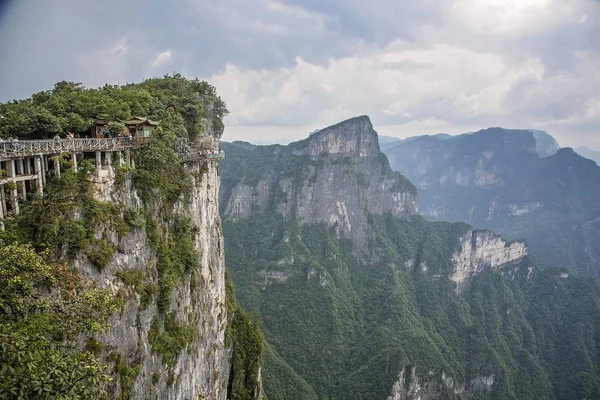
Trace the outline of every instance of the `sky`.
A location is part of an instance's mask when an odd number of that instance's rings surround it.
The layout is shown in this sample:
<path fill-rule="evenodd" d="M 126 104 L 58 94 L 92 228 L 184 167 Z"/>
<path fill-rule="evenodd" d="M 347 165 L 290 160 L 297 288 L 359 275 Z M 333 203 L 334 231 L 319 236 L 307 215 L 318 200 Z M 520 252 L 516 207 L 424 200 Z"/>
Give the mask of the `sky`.
<path fill-rule="evenodd" d="M 267 143 L 284 143 L 306 137 L 310 131 L 359 115 L 369 115 L 378 134 L 401 137 L 442 132 L 456 134 L 494 126 L 545 130 L 565 146 L 586 145 L 600 150 L 600 0 L 169 0 L 0 0 L 0 101 L 29 97 L 34 92 L 50 89 L 59 80 L 78 81 L 89 87 L 131 82 L 175 72 L 209 81 L 215 86 L 230 110 L 223 139 Z"/>

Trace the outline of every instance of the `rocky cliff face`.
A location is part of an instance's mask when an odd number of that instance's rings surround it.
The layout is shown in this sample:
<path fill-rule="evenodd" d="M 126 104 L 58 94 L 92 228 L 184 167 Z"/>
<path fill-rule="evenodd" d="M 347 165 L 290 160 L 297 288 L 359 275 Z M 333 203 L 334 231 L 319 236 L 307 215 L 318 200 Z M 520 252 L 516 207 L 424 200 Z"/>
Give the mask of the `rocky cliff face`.
<path fill-rule="evenodd" d="M 88 279 L 94 281 L 98 286 L 108 288 L 125 302 L 121 312 L 112 319 L 112 332 L 102 338 L 103 355 L 113 365 L 114 383 L 109 391 L 111 398 L 152 399 L 225 399 L 231 397 L 232 341 L 228 328 L 228 305 L 233 301 L 226 292 L 223 238 L 219 210 L 219 160 L 208 160 L 198 157 L 198 143 L 179 142 L 178 151 L 184 161 L 183 173 L 189 181 L 189 188 L 174 201 L 167 202 L 156 187 L 150 197 L 142 195 L 134 184 L 131 173 L 111 165 L 96 177 L 96 198 L 114 206 L 133 221 L 133 228 L 123 232 L 111 225 L 97 227 L 97 238 L 105 241 L 117 250 L 101 271 L 83 251 L 77 254 L 72 264 Z M 173 267 L 172 247 L 187 246 L 186 264 L 194 267 Z M 220 134 L 209 125 L 205 128 L 209 134 L 201 138 L 201 147 L 217 147 Z M 253 390 L 255 400 L 264 397 L 258 369 L 258 385 Z"/>
<path fill-rule="evenodd" d="M 404 368 L 399 372 L 398 380 L 394 383 L 391 395 L 386 400 L 433 400 L 438 399 L 443 395 L 449 398 L 454 398 L 462 400 L 471 398 L 474 392 L 490 392 L 494 383 L 494 376 L 485 377 L 483 376 L 472 380 L 469 385 L 458 385 L 453 378 L 446 376 L 443 372 L 439 379 L 423 379 L 416 375 L 416 370 L 414 367 L 409 369 Z M 435 371 L 430 371 L 429 378 L 435 377 Z"/>
<path fill-rule="evenodd" d="M 583 354 L 568 347 L 585 349 L 584 340 L 573 341 L 573 326 L 583 326 L 588 337 L 596 337 L 594 323 L 571 322 L 573 317 L 591 321 L 598 315 L 597 302 L 590 300 L 587 312 L 582 312 L 581 291 L 596 299 L 595 287 L 563 271 L 537 271 L 524 243 L 508 242 L 488 231 L 476 230 L 463 223 L 429 222 L 410 213 L 416 211 L 416 196 L 408 183 L 389 171 L 388 165 L 380 154 L 370 122 L 362 116 L 312 134 L 308 139 L 286 146 L 256 146 L 239 142 L 224 145 L 227 155 L 223 163 L 222 196 L 227 261 L 242 304 L 260 318 L 269 350 L 264 370 L 266 395 L 271 399 L 396 399 L 537 398 L 584 398 L 572 390 L 581 384 L 568 381 L 560 360 Z M 507 189 L 497 178 L 508 179 L 500 170 L 493 172 L 495 158 L 520 157 L 525 153 L 537 158 L 535 143 L 530 132 L 519 153 L 502 147 L 505 138 L 501 137 L 489 153 L 471 148 L 463 149 L 464 161 L 480 167 L 480 174 L 464 175 L 463 188 Z M 563 178 L 558 172 L 575 166 L 572 155 L 563 151 L 547 159 L 562 159 L 552 179 Z M 513 202 L 515 214 L 535 213 L 542 204 Z M 595 375 L 596 361 L 585 362 L 586 355 L 571 364 Z M 552 346 L 561 355 L 543 350 Z M 437 193 L 451 198 L 454 191 Z M 405 195 L 405 200 L 394 200 L 397 195 Z M 358 246 L 369 252 L 356 252 Z M 457 162 L 455 170 L 465 167 Z M 409 164 L 420 160 L 410 157 Z"/>
<path fill-rule="evenodd" d="M 148 242 L 148 231 L 143 228 L 136 229 L 120 239 L 113 232 L 112 241 L 118 250 L 109 265 L 100 272 L 83 254 L 79 254 L 73 265 L 101 286 L 110 288 L 116 294 L 122 294 L 126 300 L 122 313 L 114 318 L 112 331 L 104 340 L 109 353 L 120 354 L 130 366 L 139 368 L 133 384 L 132 398 L 139 399 L 226 399 L 231 351 L 225 343 L 226 319 L 223 244 L 218 206 L 219 187 L 218 164 L 214 162 L 186 164 L 186 169 L 193 178 L 193 186 L 189 203 L 177 202 L 176 212 L 189 216 L 194 234 L 194 247 L 197 251 L 200 268 L 197 275 L 188 274 L 175 288 L 173 299 L 166 312 L 174 320 L 192 327 L 198 332 L 197 339 L 184 347 L 173 366 L 167 366 L 151 344 L 152 326 L 159 317 L 156 301 L 144 308 L 141 304 L 141 296 L 132 287 L 128 287 L 118 276 L 130 272 L 137 272 L 146 276 L 146 285 L 157 284 L 155 273 L 157 262 L 157 252 Z M 98 185 L 99 193 L 111 194 L 110 201 L 128 210 L 142 211 L 143 203 L 128 183 L 123 189 L 114 188 L 113 172 Z M 116 392 L 122 392 L 123 388 L 117 387 Z M 160 205 L 149 205 L 151 209 Z"/>
<path fill-rule="evenodd" d="M 230 178 L 221 200 L 225 218 L 234 219 L 248 217 L 254 212 L 274 209 L 288 220 L 294 218 L 305 223 L 325 223 L 336 227 L 337 232 L 361 243 L 366 242 L 368 213 L 382 213 L 389 212 L 398 217 L 413 215 L 419 210 L 416 189 L 405 177 L 392 171 L 386 158 L 380 151 L 376 133 L 368 117 L 364 116 L 351 119 L 324 129 L 304 140 L 285 147 L 280 146 L 246 147 L 241 151 L 241 145 L 235 143 L 224 146 L 228 155 L 243 152 L 244 160 L 239 172 L 255 168 L 259 173 L 251 177 L 247 175 L 234 180 L 235 171 L 226 171 Z"/>
<path fill-rule="evenodd" d="M 31 277 L 23 270 L 27 285 L 20 295 L 24 299 L 35 298 L 43 307 L 26 306 L 22 312 L 1 300 L 0 347 L 6 351 L 5 343 L 35 343 L 36 347 L 25 345 L 35 361 L 46 354 L 56 361 L 31 368 L 25 356 L 2 358 L 0 376 L 7 366 L 25 386 L 0 385 L 0 397 L 37 392 L 40 381 L 47 398 L 88 397 L 113 399 L 220 400 L 231 399 L 259 400 L 264 397 L 261 382 L 264 343 L 259 328 L 237 302 L 231 281 L 226 274 L 219 204 L 220 181 L 218 149 L 227 108 L 212 84 L 174 74 L 119 86 L 106 86 L 100 90 L 65 81 L 20 103 L 25 104 L 42 94 L 33 111 L 54 122 L 54 132 L 85 134 L 111 131 L 114 136 L 126 126 L 115 121 L 115 112 L 108 112 L 105 126 L 90 125 L 88 117 L 109 106 L 122 118 L 138 115 L 156 122 L 148 138 L 131 140 L 127 146 L 97 141 L 90 145 L 100 151 L 69 153 L 63 145 L 45 153 L 52 170 L 41 171 L 44 190 L 34 191 L 33 182 L 19 182 L 21 213 L 14 200 L 10 218 L 3 212 L 0 246 L 17 242 L 37 270 Z M 25 128 L 22 119 L 7 120 L 10 126 L 2 126 L 25 140 L 46 136 L 42 125 L 34 132 Z M 69 378 L 78 384 L 68 387 L 62 370 L 79 365 Z M 58 123 L 68 114 L 77 126 Z M 20 321 L 35 321 L 35 331 L 16 326 L 34 323 Z M 21 115 L 23 110 L 10 106 L 13 115 Z M 71 321 L 74 329 L 62 329 Z M 81 312 L 91 316 L 80 319 Z M 29 373 L 19 373 L 21 367 Z"/>
<path fill-rule="evenodd" d="M 457 285 L 456 289 L 458 293 L 468 286 L 470 278 L 487 268 L 494 269 L 509 263 L 522 260 L 527 254 L 527 248 L 525 244 L 521 242 L 508 243 L 499 236 L 489 231 L 475 231 L 471 230 L 460 238 L 460 248 L 452 257 L 454 268 L 451 279 Z"/>

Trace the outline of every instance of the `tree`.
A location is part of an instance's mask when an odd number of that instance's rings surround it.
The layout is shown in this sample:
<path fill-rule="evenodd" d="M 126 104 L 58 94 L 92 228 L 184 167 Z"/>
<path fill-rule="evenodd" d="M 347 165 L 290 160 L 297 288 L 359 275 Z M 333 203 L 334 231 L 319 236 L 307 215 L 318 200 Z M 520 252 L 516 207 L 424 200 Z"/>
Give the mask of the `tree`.
<path fill-rule="evenodd" d="M 34 104 L 29 101 L 28 100 L 4 104 L 0 108 L 0 113 L 3 117 L 0 123 L 0 137 L 11 137 L 9 136 L 30 139 L 39 139 L 51 137 L 56 134 L 62 132 L 60 119 L 58 118 L 45 108 Z"/>
<path fill-rule="evenodd" d="M 121 135 L 127 129 L 125 125 L 125 124 L 122 123 L 117 121 L 112 121 L 107 124 L 107 127 L 110 131 L 113 137 L 115 137 Z"/>
<path fill-rule="evenodd" d="M 48 261 L 48 253 L 37 253 L 31 245 L 15 244 L 5 245 L 0 243 L 0 348 L 0 399 L 9 398 L 36 399 L 97 398 L 105 395 L 105 385 L 110 380 L 105 367 L 92 350 L 98 346 L 95 336 L 109 330 L 108 318 L 119 309 L 119 303 L 109 292 L 84 285 L 79 275 L 71 270 L 64 264 L 54 264 Z M 88 343 L 88 349 L 82 348 L 81 343 Z"/>
<path fill-rule="evenodd" d="M 205 122 L 211 122 L 219 136 L 223 129 L 222 119 L 227 113 L 226 105 L 218 96 L 215 88 L 206 82 L 197 79 L 189 80 L 177 73 L 159 78 L 151 78 L 141 83 L 118 86 L 107 85 L 97 89 L 86 88 L 80 83 L 62 81 L 57 83 L 53 89 L 33 94 L 29 99 L 4 103 L 0 103 L 0 114 L 4 117 L 0 124 L 0 137 L 6 138 L 10 136 L 26 139 L 50 138 L 57 134 L 64 134 L 68 132 L 81 133 L 87 131 L 95 120 L 113 121 L 129 119 L 133 116 L 148 117 L 155 120 L 161 120 L 169 118 L 176 114 L 181 121 L 176 121 L 178 137 L 187 137 L 193 140 L 205 134 Z"/>

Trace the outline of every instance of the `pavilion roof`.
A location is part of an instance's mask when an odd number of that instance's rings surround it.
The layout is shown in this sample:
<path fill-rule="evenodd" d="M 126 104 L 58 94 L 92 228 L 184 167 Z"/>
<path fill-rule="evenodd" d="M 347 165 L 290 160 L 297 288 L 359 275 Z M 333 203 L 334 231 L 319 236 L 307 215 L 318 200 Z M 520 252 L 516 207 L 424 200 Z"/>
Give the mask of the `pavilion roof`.
<path fill-rule="evenodd" d="M 154 121 L 144 117 L 134 116 L 134 118 L 129 120 L 121 120 L 119 121 L 127 125 L 137 125 L 146 123 L 153 126 L 157 126 L 159 125 L 161 121 Z"/>

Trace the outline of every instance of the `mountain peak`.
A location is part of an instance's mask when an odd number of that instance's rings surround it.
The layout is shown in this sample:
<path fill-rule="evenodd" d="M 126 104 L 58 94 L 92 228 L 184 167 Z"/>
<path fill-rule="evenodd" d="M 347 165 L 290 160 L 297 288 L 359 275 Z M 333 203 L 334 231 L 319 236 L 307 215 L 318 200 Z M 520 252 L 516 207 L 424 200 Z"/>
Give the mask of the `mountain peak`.
<path fill-rule="evenodd" d="M 558 155 L 567 156 L 567 155 L 570 156 L 576 154 L 573 148 L 569 147 L 566 147 L 559 149 L 557 152 Z"/>
<path fill-rule="evenodd" d="M 597 165 L 594 161 L 582 156 L 576 152 L 573 148 L 569 147 L 565 147 L 558 150 L 558 151 L 553 158 L 559 161 L 559 164 L 564 164 L 566 163 L 570 165 L 578 165 L 584 168 L 588 167 L 589 168 L 596 169 Z"/>
<path fill-rule="evenodd" d="M 305 223 L 325 223 L 336 228 L 337 232 L 357 240 L 359 249 L 366 248 L 369 233 L 368 222 L 369 214 L 380 214 L 389 213 L 400 218 L 415 215 L 418 211 L 418 198 L 415 186 L 399 173 L 393 172 L 385 155 L 380 152 L 377 135 L 368 117 L 363 116 L 347 120 L 316 132 L 305 139 L 285 146 L 268 146 L 245 149 L 221 143 L 227 153 L 231 155 L 222 176 L 223 188 L 222 204 L 225 217 L 232 220 L 248 217 L 258 212 L 274 212 L 289 220 L 296 219 Z"/>
<path fill-rule="evenodd" d="M 373 125 L 368 115 L 361 115 L 347 119 L 325 128 L 321 130 L 321 132 L 326 131 L 330 129 L 337 129 L 343 127 L 357 126 L 361 126 L 368 129 L 373 129 Z"/>
<path fill-rule="evenodd" d="M 325 154 L 332 156 L 338 155 L 343 157 L 352 156 L 363 158 L 379 156 L 380 150 L 377 135 L 368 116 L 364 115 L 349 119 L 325 128 L 314 134 L 309 137 L 307 150 L 312 159 L 316 159 Z"/>

